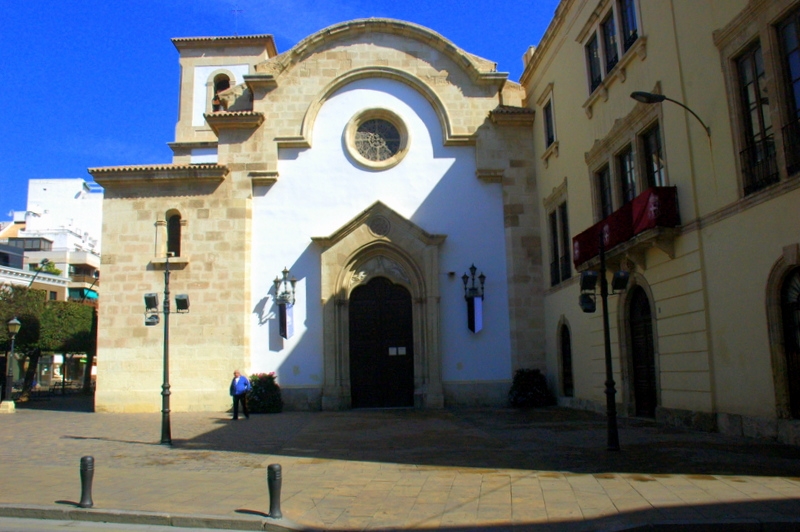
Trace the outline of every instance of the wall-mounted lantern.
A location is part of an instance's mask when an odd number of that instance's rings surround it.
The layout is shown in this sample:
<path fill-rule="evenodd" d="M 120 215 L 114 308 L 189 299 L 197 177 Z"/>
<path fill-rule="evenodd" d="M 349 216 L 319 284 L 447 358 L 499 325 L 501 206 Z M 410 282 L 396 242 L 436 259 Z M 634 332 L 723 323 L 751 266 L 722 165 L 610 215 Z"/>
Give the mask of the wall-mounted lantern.
<path fill-rule="evenodd" d="M 293 306 L 295 302 L 295 290 L 297 279 L 293 277 L 290 280 L 288 267 L 282 271 L 282 279 L 276 276 L 273 282 L 275 291 L 275 303 L 278 307 L 279 321 L 279 330 L 280 336 L 286 339 L 290 338 L 293 334 Z"/>
<path fill-rule="evenodd" d="M 479 286 L 476 283 L 476 278 L 475 274 L 477 270 L 474 264 L 469 268 L 470 275 L 464 273 L 462 280 L 464 284 L 465 298 L 467 302 L 468 316 L 468 329 L 474 333 L 478 332 L 482 329 L 483 323 L 483 316 L 482 305 L 484 297 L 484 288 L 486 276 L 482 273 L 478 276 Z"/>

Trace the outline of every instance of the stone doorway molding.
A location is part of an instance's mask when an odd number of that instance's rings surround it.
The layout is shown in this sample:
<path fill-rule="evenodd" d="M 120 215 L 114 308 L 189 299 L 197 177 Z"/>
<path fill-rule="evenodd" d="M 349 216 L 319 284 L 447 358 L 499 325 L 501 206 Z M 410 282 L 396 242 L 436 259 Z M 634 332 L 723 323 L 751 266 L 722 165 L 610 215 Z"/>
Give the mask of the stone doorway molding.
<path fill-rule="evenodd" d="M 322 410 L 340 410 L 351 408 L 349 364 L 349 298 L 353 289 L 375 277 L 385 277 L 409 290 L 412 298 L 414 361 L 414 406 L 422 408 L 442 408 L 444 404 L 441 375 L 441 355 L 439 341 L 440 322 L 439 313 L 439 248 L 447 236 L 429 234 L 382 203 L 378 201 L 328 237 L 312 237 L 313 241 L 321 247 L 321 295 L 323 307 L 323 359 L 324 375 L 322 397 Z"/>

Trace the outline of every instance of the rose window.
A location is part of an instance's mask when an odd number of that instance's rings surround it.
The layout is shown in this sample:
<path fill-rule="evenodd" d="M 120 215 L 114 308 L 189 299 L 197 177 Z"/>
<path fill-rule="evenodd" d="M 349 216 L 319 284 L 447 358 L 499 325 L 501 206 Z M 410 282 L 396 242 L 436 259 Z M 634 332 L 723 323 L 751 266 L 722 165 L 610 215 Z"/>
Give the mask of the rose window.
<path fill-rule="evenodd" d="M 366 121 L 359 125 L 355 135 L 355 145 L 357 150 L 365 159 L 377 162 L 386 160 L 397 154 L 400 148 L 401 142 L 400 132 L 391 122 L 381 119 L 372 119 Z"/>

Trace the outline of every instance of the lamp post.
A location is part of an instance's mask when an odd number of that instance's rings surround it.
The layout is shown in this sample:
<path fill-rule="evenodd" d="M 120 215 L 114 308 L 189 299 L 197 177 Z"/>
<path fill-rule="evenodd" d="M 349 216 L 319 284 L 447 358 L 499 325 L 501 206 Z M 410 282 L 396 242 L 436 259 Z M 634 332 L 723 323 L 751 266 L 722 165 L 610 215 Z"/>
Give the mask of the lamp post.
<path fill-rule="evenodd" d="M 616 403 L 615 396 L 616 394 L 611 354 L 610 327 L 608 313 L 608 284 L 606 276 L 605 250 L 604 239 L 601 232 L 600 241 L 600 269 L 599 274 L 600 280 L 601 298 L 603 317 L 604 349 L 605 366 L 606 374 L 605 389 L 607 408 L 607 449 L 611 451 L 620 451 L 617 418 Z"/>
<path fill-rule="evenodd" d="M 13 367 L 12 362 L 14 358 L 15 344 L 15 338 L 21 327 L 20 321 L 15 317 L 7 323 L 7 327 L 8 333 L 11 339 L 11 343 L 10 352 L 6 360 L 6 375 L 5 392 L 3 400 L 7 404 L 6 408 L 9 412 L 13 412 L 12 390 L 13 386 Z"/>
<path fill-rule="evenodd" d="M 169 320 L 170 306 L 169 297 L 170 293 L 169 288 L 170 273 L 169 264 L 170 253 L 168 253 L 166 258 L 164 276 L 164 297 L 163 304 L 164 326 L 163 351 L 163 370 L 162 399 L 162 419 L 161 444 L 171 445 L 170 397 L 169 370 Z"/>
<path fill-rule="evenodd" d="M 87 293 L 92 290 L 92 289 L 99 279 L 100 274 L 99 270 L 95 270 L 93 273 L 93 281 L 88 289 L 84 289 L 83 293 L 83 297 L 81 299 L 81 303 L 83 303 L 87 297 Z"/>
<path fill-rule="evenodd" d="M 30 288 L 35 280 L 41 272 L 44 267 L 51 262 L 47 258 L 43 258 L 40 262 L 35 274 L 31 280 L 28 286 L 28 288 Z"/>
<path fill-rule="evenodd" d="M 691 167 L 690 179 L 692 194 L 692 200 L 695 218 L 698 223 L 697 238 L 700 277 L 703 289 L 702 294 L 704 305 L 706 323 L 710 323 L 709 312 L 710 304 L 708 290 L 707 268 L 705 262 L 704 239 L 702 228 L 699 223 L 700 217 L 700 206 L 695 175 L 696 170 L 692 144 L 688 143 L 688 148 Z M 676 104 L 688 111 L 703 127 L 707 135 L 709 151 L 709 158 L 715 194 L 717 190 L 717 180 L 711 133 L 710 128 L 692 109 L 680 102 L 662 95 L 641 91 L 634 91 L 629 96 L 642 104 L 653 104 L 668 101 Z M 710 331 L 710 327 L 705 327 L 708 347 L 708 363 L 713 372 L 714 361 L 710 354 L 714 352 L 714 338 Z M 712 391 L 712 409 L 716 403 L 716 396 Z"/>
<path fill-rule="evenodd" d="M 660 103 L 664 101 L 668 101 L 679 105 L 695 117 L 703 127 L 710 140 L 711 135 L 710 127 L 706 125 L 700 117 L 691 109 L 682 103 L 678 101 L 665 96 L 665 95 L 641 91 L 635 91 L 630 94 L 630 98 L 645 104 L 651 104 Z"/>
<path fill-rule="evenodd" d="M 169 288 L 170 274 L 170 264 L 169 260 L 175 253 L 169 252 L 165 260 L 164 281 L 164 297 L 162 311 L 164 318 L 163 357 L 162 410 L 161 444 L 171 445 L 170 395 L 169 372 L 169 338 L 170 292 Z M 147 293 L 144 297 L 146 313 L 150 313 L 145 320 L 145 326 L 154 326 L 159 323 L 158 312 L 158 297 L 156 293 Z M 189 311 L 189 295 L 181 294 L 176 296 L 176 312 L 185 313 Z"/>
<path fill-rule="evenodd" d="M 580 305 L 584 312 L 594 312 L 596 308 L 593 297 L 584 292 L 593 291 L 599 276 L 603 324 L 605 369 L 606 373 L 605 388 L 607 412 L 607 450 L 612 451 L 619 451 L 620 449 L 617 419 L 615 382 L 613 376 L 613 372 L 608 305 L 609 288 L 607 278 L 604 231 L 599 231 L 599 272 L 588 270 L 581 273 L 580 287 L 582 293 L 579 300 Z M 629 271 L 616 271 L 612 283 L 612 289 L 614 293 L 625 290 L 629 279 Z"/>

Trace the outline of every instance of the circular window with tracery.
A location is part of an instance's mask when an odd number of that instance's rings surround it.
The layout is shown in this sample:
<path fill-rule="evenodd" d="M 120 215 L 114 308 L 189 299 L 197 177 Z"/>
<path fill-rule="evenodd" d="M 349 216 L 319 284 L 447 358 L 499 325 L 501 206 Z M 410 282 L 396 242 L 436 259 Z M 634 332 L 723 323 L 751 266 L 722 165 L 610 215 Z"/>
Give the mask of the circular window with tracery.
<path fill-rule="evenodd" d="M 358 163 L 370 169 L 379 170 L 387 169 L 399 163 L 407 152 L 408 134 L 403 122 L 398 116 L 390 111 L 381 109 L 370 109 L 359 113 L 351 119 L 346 129 L 346 144 L 351 155 Z"/>

